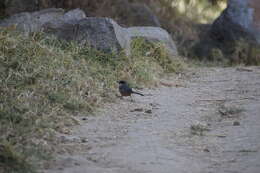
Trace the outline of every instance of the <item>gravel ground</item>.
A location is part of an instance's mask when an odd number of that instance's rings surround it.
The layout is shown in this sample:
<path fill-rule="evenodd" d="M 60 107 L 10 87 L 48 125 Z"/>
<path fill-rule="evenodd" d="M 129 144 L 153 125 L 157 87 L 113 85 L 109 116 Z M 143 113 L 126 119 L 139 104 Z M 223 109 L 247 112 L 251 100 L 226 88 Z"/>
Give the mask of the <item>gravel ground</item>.
<path fill-rule="evenodd" d="M 79 120 L 80 125 L 73 127 L 73 134 L 60 136 L 65 146 L 69 146 L 72 152 L 66 151 L 59 155 L 55 161 L 48 166 L 44 173 L 174 173 L 260 173 L 260 67 L 238 67 L 236 68 L 203 68 L 192 70 L 178 79 L 173 78 L 165 80 L 159 88 L 153 89 L 146 89 L 142 91 L 146 96 L 142 97 L 137 95 L 133 97 L 133 102 L 129 99 L 118 99 L 115 103 L 107 104 L 104 109 L 94 116 Z"/>

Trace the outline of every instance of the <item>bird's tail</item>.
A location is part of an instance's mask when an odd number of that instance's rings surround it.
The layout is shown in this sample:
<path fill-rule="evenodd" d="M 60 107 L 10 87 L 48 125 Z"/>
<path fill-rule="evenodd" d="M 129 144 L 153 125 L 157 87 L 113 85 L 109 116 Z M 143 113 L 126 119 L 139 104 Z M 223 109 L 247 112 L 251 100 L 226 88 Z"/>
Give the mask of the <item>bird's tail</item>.
<path fill-rule="evenodd" d="M 142 94 L 134 91 L 131 93 L 135 94 L 139 94 L 137 95 L 145 96 Z"/>

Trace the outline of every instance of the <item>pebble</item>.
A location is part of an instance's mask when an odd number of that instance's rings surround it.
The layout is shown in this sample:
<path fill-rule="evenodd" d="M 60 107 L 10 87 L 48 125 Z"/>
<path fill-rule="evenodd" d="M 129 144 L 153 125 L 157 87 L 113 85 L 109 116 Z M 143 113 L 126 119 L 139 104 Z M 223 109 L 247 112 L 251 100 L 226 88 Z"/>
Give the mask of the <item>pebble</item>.
<path fill-rule="evenodd" d="M 240 122 L 238 121 L 234 121 L 233 124 L 233 126 L 240 126 Z"/>
<path fill-rule="evenodd" d="M 151 112 L 153 111 L 149 109 L 144 112 L 150 114 L 153 113 Z"/>
<path fill-rule="evenodd" d="M 211 151 L 207 148 L 206 148 L 202 151 L 206 152 L 210 152 Z"/>

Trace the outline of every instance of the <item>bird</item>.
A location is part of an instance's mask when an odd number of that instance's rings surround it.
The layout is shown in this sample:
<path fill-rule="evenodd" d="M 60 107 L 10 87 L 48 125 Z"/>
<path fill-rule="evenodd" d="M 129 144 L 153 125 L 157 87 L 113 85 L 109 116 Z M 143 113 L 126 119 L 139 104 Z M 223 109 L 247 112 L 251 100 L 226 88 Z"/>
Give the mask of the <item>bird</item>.
<path fill-rule="evenodd" d="M 122 97 L 125 96 L 131 96 L 131 94 L 136 94 L 141 96 L 145 96 L 143 94 L 133 91 L 132 88 L 130 88 L 126 81 L 120 80 L 119 82 L 118 80 L 119 86 L 119 91 Z"/>

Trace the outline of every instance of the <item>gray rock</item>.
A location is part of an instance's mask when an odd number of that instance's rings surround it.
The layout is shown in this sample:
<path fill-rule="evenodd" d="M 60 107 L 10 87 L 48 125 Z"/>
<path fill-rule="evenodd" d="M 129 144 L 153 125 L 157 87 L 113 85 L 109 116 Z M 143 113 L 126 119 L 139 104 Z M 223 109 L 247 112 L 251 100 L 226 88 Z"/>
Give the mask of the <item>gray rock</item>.
<path fill-rule="evenodd" d="M 257 19 L 257 14 L 260 9 L 257 2 L 253 0 L 229 0 L 228 2 L 228 6 L 222 13 L 214 22 L 211 28 L 211 29 L 210 33 L 212 38 L 216 40 L 221 42 L 225 42 L 239 40 L 240 38 L 244 38 L 250 40 L 256 41 L 260 44 L 260 30 L 259 23 L 260 25 L 260 20 L 259 15 Z"/>
<path fill-rule="evenodd" d="M 259 49 L 260 43 L 260 7 L 259 0 L 229 0 L 227 8 L 223 11 L 221 15 L 215 20 L 210 28 L 202 32 L 200 37 L 200 41 L 193 47 L 194 53 L 197 57 L 209 59 L 214 56 L 223 54 L 223 58 L 231 61 L 231 63 L 239 63 L 245 61 L 247 58 L 252 64 L 257 58 L 257 52 L 256 54 L 251 50 Z M 243 40 L 243 45 L 239 45 L 241 40 Z M 244 62 L 245 64 L 250 63 L 248 62 Z"/>
<path fill-rule="evenodd" d="M 64 14 L 59 17 L 54 18 L 51 20 L 47 20 L 49 21 L 44 22 L 43 27 L 46 28 L 50 29 L 53 28 L 53 29 L 62 27 L 63 25 L 70 24 L 75 24 L 80 20 L 86 18 L 86 16 L 84 12 L 82 10 L 78 9 L 73 9 L 75 10 L 71 10 Z"/>
<path fill-rule="evenodd" d="M 165 45 L 166 49 L 168 50 L 170 54 L 174 56 L 178 54 L 176 47 L 168 32 L 159 27 L 134 27 L 124 28 L 118 25 L 114 20 L 107 18 L 88 17 L 79 21 L 75 24 L 71 24 L 65 25 L 51 32 L 51 33 L 55 35 L 59 38 L 64 39 L 68 41 L 76 41 L 81 44 L 88 44 L 96 48 L 105 52 L 113 52 L 117 53 L 123 49 L 126 51 L 127 55 L 130 55 L 131 51 L 130 45 L 132 40 L 139 37 L 144 38 L 152 42 L 160 42 Z"/>
<path fill-rule="evenodd" d="M 40 11 L 32 12 L 33 13 L 25 12 L 17 14 L 16 14 L 8 18 L 1 21 L 0 22 L 0 27 L 7 27 L 12 25 L 16 25 L 16 28 L 21 31 L 27 35 L 32 32 L 38 32 L 44 30 L 44 28 L 58 28 L 62 26 L 66 23 L 72 23 L 77 21 L 83 18 L 85 18 L 85 13 L 82 11 L 78 9 L 72 10 L 66 13 L 65 14 L 63 9 L 49 8 L 51 9 L 45 9 Z"/>
<path fill-rule="evenodd" d="M 178 55 L 178 54 L 176 46 L 171 37 L 166 30 L 163 29 L 159 27 L 128 27 L 127 30 L 128 35 L 130 38 L 130 42 L 135 38 L 136 38 L 140 37 L 152 42 L 159 42 L 163 44 L 166 48 L 170 54 L 170 55 L 174 56 Z M 130 46 L 129 44 L 128 46 Z"/>
<path fill-rule="evenodd" d="M 99 50 L 106 52 L 113 52 L 117 53 L 123 49 L 126 51 L 127 55 L 131 54 L 131 49 L 130 45 L 132 40 L 136 38 L 140 37 L 152 42 L 161 42 L 166 48 L 170 54 L 170 55 L 174 56 L 178 54 L 176 47 L 168 32 L 163 29 L 159 27 L 134 27 L 124 28 L 120 26 L 113 20 L 108 18 L 86 17 L 84 12 L 78 9 L 70 11 L 66 13 L 61 9 L 46 9 L 41 11 L 30 13 L 23 13 L 17 14 L 11 17 L 0 22 L 0 26 L 4 26 L 17 25 L 17 29 L 27 34 L 31 32 L 36 32 L 43 31 L 49 34 L 54 35 L 60 39 L 63 39 L 69 41 L 75 41 L 81 44 L 88 44 L 93 47 Z"/>
<path fill-rule="evenodd" d="M 63 15 L 64 11 L 63 9 L 57 9 L 51 8 L 53 9 L 48 9 L 31 13 L 27 12 L 16 14 L 2 21 L 0 21 L 0 27 L 7 27 L 12 25 L 16 25 L 16 28 L 26 34 L 26 35 L 32 32 L 37 32 L 41 31 L 43 24 L 50 21 Z"/>
<path fill-rule="evenodd" d="M 52 30 L 53 31 L 47 32 L 53 34 L 59 38 L 68 41 L 75 41 L 83 45 L 83 44 L 87 44 L 99 50 L 101 50 L 105 52 L 118 52 L 122 49 L 121 48 L 116 36 L 113 25 L 108 18 L 103 18 L 89 17 L 81 20 L 76 23 L 72 24 L 67 24 Z"/>

